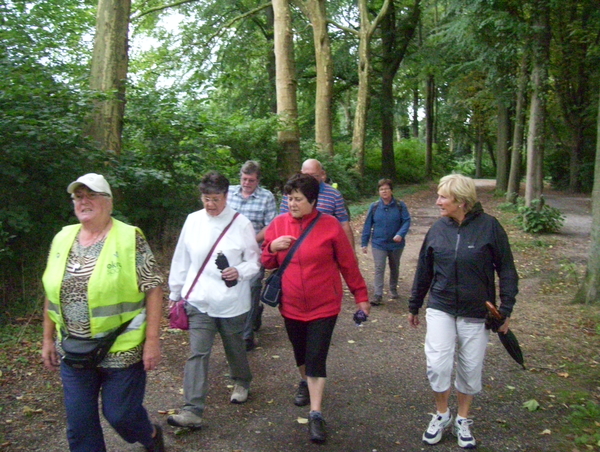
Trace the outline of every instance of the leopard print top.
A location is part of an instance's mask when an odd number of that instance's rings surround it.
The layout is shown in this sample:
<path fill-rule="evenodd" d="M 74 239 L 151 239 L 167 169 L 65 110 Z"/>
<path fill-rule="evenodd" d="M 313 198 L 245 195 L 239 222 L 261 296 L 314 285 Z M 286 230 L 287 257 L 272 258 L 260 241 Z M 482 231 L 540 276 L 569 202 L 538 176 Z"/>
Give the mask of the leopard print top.
<path fill-rule="evenodd" d="M 60 296 L 62 313 L 68 333 L 74 336 L 85 338 L 91 337 L 89 310 L 87 296 L 87 285 L 104 244 L 105 238 L 94 244 L 87 247 L 81 246 L 77 237 L 70 251 L 63 279 Z M 138 285 L 140 291 L 145 292 L 163 284 L 164 279 L 146 239 L 140 234 L 136 232 L 136 262 Z M 116 368 L 125 368 L 142 360 L 143 344 L 124 352 L 109 353 L 101 363 L 99 367 Z M 57 340 L 57 351 L 62 355 L 64 354 L 59 341 Z"/>

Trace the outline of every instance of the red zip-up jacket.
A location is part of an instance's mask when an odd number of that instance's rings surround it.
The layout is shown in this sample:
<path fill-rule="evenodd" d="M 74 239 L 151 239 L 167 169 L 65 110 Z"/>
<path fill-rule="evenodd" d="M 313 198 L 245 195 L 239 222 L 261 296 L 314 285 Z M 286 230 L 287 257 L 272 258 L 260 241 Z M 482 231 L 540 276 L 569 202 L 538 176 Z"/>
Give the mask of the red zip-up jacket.
<path fill-rule="evenodd" d="M 282 302 L 280 306 L 281 314 L 286 318 L 303 321 L 310 321 L 340 314 L 343 290 L 340 272 L 354 297 L 356 303 L 368 302 L 368 292 L 351 245 L 339 222 L 335 217 L 322 213 L 320 219 L 298 248 L 284 272 L 282 282 Z M 316 217 L 318 210 L 314 209 L 311 213 L 298 220 L 289 213 L 281 214 L 272 221 L 266 231 L 262 249 L 261 261 L 265 268 L 274 269 L 279 267 L 287 255 L 288 250 L 271 253 L 270 248 L 271 241 L 286 234 L 298 238 L 302 232 Z"/>

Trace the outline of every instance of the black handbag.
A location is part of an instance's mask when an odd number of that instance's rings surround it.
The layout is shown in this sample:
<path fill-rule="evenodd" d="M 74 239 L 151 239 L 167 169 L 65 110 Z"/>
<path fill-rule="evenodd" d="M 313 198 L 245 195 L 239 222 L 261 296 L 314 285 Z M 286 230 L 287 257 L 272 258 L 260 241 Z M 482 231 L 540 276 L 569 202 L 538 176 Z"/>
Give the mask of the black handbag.
<path fill-rule="evenodd" d="M 260 300 L 269 306 L 276 307 L 281 303 L 282 291 L 282 276 L 292 257 L 302 242 L 320 218 L 321 213 L 319 211 L 315 219 L 307 229 L 305 229 L 289 251 L 280 267 L 272 272 L 267 278 L 261 293 Z"/>
<path fill-rule="evenodd" d="M 63 361 L 66 364 L 77 369 L 92 369 L 97 367 L 103 360 L 118 337 L 127 327 L 131 323 L 131 319 L 123 324 L 118 328 L 106 336 L 101 338 L 80 338 L 69 335 L 63 331 L 63 337 L 61 341 L 61 346 L 64 352 Z"/>

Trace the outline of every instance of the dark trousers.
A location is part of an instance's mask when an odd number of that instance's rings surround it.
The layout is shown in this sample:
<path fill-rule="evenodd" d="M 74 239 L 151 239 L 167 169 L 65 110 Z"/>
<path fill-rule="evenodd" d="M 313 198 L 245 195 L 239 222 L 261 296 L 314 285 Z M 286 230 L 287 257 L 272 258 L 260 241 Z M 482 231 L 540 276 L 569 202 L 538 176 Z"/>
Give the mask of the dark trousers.
<path fill-rule="evenodd" d="M 71 452 L 105 452 L 106 448 L 99 415 L 99 396 L 102 392 L 102 413 L 109 423 L 126 442 L 133 443 L 139 442 L 147 447 L 152 445 L 153 426 L 143 405 L 146 380 L 146 374 L 142 361 L 129 367 L 121 369 L 98 368 L 87 370 L 75 369 L 62 362 L 60 370 L 62 379 L 67 420 L 67 436 Z"/>
<path fill-rule="evenodd" d="M 260 306 L 260 294 L 262 290 L 262 283 L 264 276 L 264 267 L 261 267 L 261 269 L 251 282 L 251 304 L 244 328 L 243 336 L 244 340 L 254 340 L 254 326 L 256 325 L 258 318 L 261 313 Z"/>
<path fill-rule="evenodd" d="M 326 362 L 333 332 L 337 320 L 337 316 L 333 316 L 306 322 L 284 318 L 286 330 L 290 341 L 293 347 L 296 363 L 298 367 L 304 365 L 306 366 L 306 375 L 310 377 L 326 377 Z"/>

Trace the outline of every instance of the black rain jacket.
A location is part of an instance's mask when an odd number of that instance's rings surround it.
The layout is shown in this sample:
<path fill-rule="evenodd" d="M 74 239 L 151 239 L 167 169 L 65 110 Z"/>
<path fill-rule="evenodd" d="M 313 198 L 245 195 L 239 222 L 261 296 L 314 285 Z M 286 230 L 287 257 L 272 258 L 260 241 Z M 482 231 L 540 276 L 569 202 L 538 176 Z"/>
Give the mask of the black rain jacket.
<path fill-rule="evenodd" d="M 423 304 L 425 296 L 429 292 L 428 307 L 461 317 L 484 318 L 487 312 L 485 301 L 495 302 L 496 296 L 495 272 L 499 278 L 500 312 L 507 316 L 511 314 L 518 291 L 518 277 L 506 232 L 495 217 L 485 214 L 481 205 L 478 201 L 460 225 L 453 219 L 446 217 L 440 219 L 432 225 L 425 238 L 420 253 L 409 305 L 409 311 L 416 316 Z"/>

